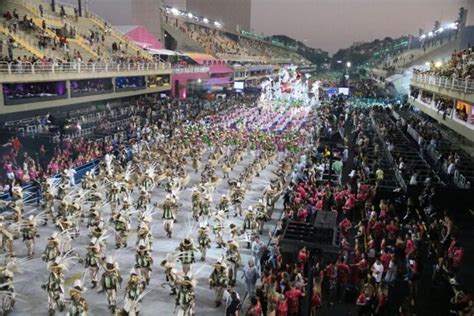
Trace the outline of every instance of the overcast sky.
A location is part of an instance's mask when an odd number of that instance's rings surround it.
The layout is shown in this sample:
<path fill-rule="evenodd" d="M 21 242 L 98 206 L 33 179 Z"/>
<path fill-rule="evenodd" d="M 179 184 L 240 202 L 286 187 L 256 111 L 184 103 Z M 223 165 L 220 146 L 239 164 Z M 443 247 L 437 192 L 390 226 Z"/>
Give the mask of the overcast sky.
<path fill-rule="evenodd" d="M 432 28 L 436 19 L 443 23 L 453 21 L 457 18 L 459 6 L 466 6 L 467 0 L 253 0 L 252 9 L 252 25 L 254 30 L 268 34 L 284 34 L 302 41 L 306 39 L 309 46 L 323 49 L 333 53 L 338 49 L 347 47 L 357 41 L 369 41 L 387 36 L 395 37 L 411 34 L 417 35 L 419 27 L 427 30 Z M 239 1 L 237 0 L 222 0 L 226 1 Z"/>

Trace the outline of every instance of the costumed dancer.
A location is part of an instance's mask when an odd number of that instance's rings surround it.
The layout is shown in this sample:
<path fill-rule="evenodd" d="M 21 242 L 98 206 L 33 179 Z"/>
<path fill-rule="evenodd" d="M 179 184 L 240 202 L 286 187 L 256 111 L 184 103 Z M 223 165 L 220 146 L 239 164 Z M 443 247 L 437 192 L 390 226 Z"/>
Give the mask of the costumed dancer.
<path fill-rule="evenodd" d="M 184 239 L 179 245 L 176 249 L 180 252 L 178 258 L 182 265 L 182 270 L 185 275 L 187 275 L 191 269 L 192 264 L 195 263 L 195 258 L 194 253 L 196 250 L 193 245 L 192 239 L 190 238 L 184 238 Z"/>
<path fill-rule="evenodd" d="M 58 233 L 54 232 L 49 238 L 48 236 L 47 244 L 44 251 L 42 255 L 42 260 L 46 262 L 47 263 L 54 261 L 60 254 L 60 249 L 59 247 L 60 241 L 58 237 Z"/>
<path fill-rule="evenodd" d="M 0 242 L 1 248 L 6 252 L 4 253 L 9 253 L 14 252 L 14 243 L 13 245 L 14 235 L 7 229 L 11 226 L 5 228 L 4 223 L 4 217 L 0 215 Z"/>
<path fill-rule="evenodd" d="M 201 194 L 198 189 L 199 188 L 193 187 L 191 196 L 192 202 L 192 215 L 195 220 L 198 221 L 199 217 L 201 201 Z"/>
<path fill-rule="evenodd" d="M 116 298 L 118 289 L 122 282 L 122 278 L 119 270 L 118 265 L 113 257 L 109 256 L 106 260 L 104 267 L 104 271 L 101 277 L 101 282 L 99 292 L 105 291 L 107 297 L 109 309 L 113 311 L 116 309 Z"/>
<path fill-rule="evenodd" d="M 140 304 L 142 296 L 144 289 L 144 284 L 143 280 L 133 268 L 130 273 L 130 276 L 125 289 L 125 300 L 124 309 L 127 315 L 138 315 L 140 310 Z"/>
<path fill-rule="evenodd" d="M 165 231 L 168 238 L 171 238 L 172 236 L 173 227 L 175 219 L 175 215 L 173 211 L 173 200 L 171 196 L 171 194 L 167 194 L 165 200 L 163 204 L 163 212 L 162 219 L 164 220 L 163 225 Z"/>
<path fill-rule="evenodd" d="M 270 219 L 267 213 L 266 205 L 265 204 L 261 198 L 255 206 L 256 216 L 257 226 L 259 234 L 262 234 L 263 232 L 264 223 Z"/>
<path fill-rule="evenodd" d="M 240 182 L 237 182 L 236 186 L 232 189 L 231 194 L 231 201 L 234 208 L 234 217 L 241 216 L 242 216 L 242 203 L 244 198 L 244 194 L 245 194 Z"/>
<path fill-rule="evenodd" d="M 199 169 L 200 169 L 201 163 L 198 157 L 194 156 L 192 159 L 192 168 L 194 169 L 195 173 L 198 173 Z"/>
<path fill-rule="evenodd" d="M 229 215 L 230 205 L 230 200 L 227 194 L 223 194 L 219 202 L 219 206 L 218 204 L 219 210 L 220 210 L 225 212 L 227 219 Z"/>
<path fill-rule="evenodd" d="M 117 212 L 111 219 L 112 222 L 114 226 L 115 234 L 115 239 L 116 249 L 118 249 L 122 247 L 127 247 L 127 242 L 129 227 L 129 219 L 125 214 L 121 214 L 124 212 Z"/>
<path fill-rule="evenodd" d="M 53 222 L 54 220 L 54 193 L 52 192 L 52 188 L 47 188 L 43 194 L 43 198 L 44 202 L 43 204 L 43 208 L 51 219 Z M 47 219 L 46 217 L 43 225 L 47 225 L 48 221 L 48 217 Z"/>
<path fill-rule="evenodd" d="M 166 283 L 162 285 L 162 287 L 166 284 L 170 286 L 171 290 L 171 291 L 170 295 L 174 295 L 177 293 L 176 292 L 177 271 L 174 267 L 174 262 L 176 261 L 173 255 L 171 254 L 167 254 L 166 258 L 159 265 L 165 269 Z"/>
<path fill-rule="evenodd" d="M 225 256 L 226 261 L 228 262 L 228 266 L 227 273 L 228 273 L 229 285 L 233 286 L 236 282 L 237 270 L 238 266 L 240 265 L 241 259 L 240 253 L 238 249 L 239 247 L 238 243 L 230 239 L 227 243 L 227 248 Z"/>
<path fill-rule="evenodd" d="M 68 311 L 66 316 L 88 316 L 88 305 L 86 300 L 82 296 L 86 289 L 83 286 L 81 280 L 75 280 L 73 287 L 69 289 L 69 293 L 70 297 Z"/>
<path fill-rule="evenodd" d="M 108 199 L 110 203 L 110 209 L 113 215 L 116 213 L 118 205 L 119 205 L 120 201 L 119 195 L 120 189 L 118 182 L 113 182 L 109 190 L 109 194 Z"/>
<path fill-rule="evenodd" d="M 150 203 L 151 199 L 150 195 L 147 190 L 143 187 L 140 189 L 140 193 L 137 200 L 137 210 L 141 211 L 140 212 L 139 215 L 141 215 L 141 212 L 145 210 L 149 203 Z"/>
<path fill-rule="evenodd" d="M 136 245 L 138 246 L 141 242 L 145 245 L 147 250 L 151 252 L 152 250 L 153 240 L 153 236 L 151 232 L 150 223 L 152 219 L 152 217 L 150 216 L 146 216 L 140 221 L 139 226 L 137 232 L 137 240 Z"/>
<path fill-rule="evenodd" d="M 256 227 L 257 229 L 257 224 L 255 216 L 256 215 L 251 206 L 250 205 L 248 209 L 245 213 L 242 230 L 243 230 L 246 236 L 251 237 L 246 239 L 247 241 L 248 247 L 246 248 L 250 248 L 250 238 L 251 238 L 255 235 Z"/>
<path fill-rule="evenodd" d="M 89 272 L 92 284 L 92 288 L 96 288 L 98 281 L 98 275 L 99 267 L 102 261 L 102 255 L 100 251 L 100 248 L 98 244 L 97 238 L 93 237 L 87 247 L 87 253 L 85 257 L 85 268 L 89 270 Z"/>
<path fill-rule="evenodd" d="M 198 230 L 198 235 L 197 240 L 198 244 L 198 248 L 201 254 L 201 258 L 200 259 L 201 261 L 205 261 L 206 257 L 207 249 L 211 248 L 210 247 L 211 241 L 208 234 L 209 229 L 205 226 L 201 226 Z"/>
<path fill-rule="evenodd" d="M 62 312 L 65 306 L 64 303 L 64 266 L 61 262 L 60 257 L 56 257 L 55 260 L 48 263 L 48 269 L 50 272 L 47 284 L 42 285 L 42 289 L 46 290 L 48 293 L 48 309 L 49 315 L 54 315 L 57 309 Z"/>
<path fill-rule="evenodd" d="M 71 232 L 73 225 L 72 221 L 68 219 L 70 218 L 64 217 L 62 217 L 57 220 L 56 224 L 57 226 L 60 230 L 61 250 L 62 254 L 64 254 L 68 252 L 72 249 L 72 239 Z"/>
<path fill-rule="evenodd" d="M 239 237 L 241 234 L 240 230 L 236 224 L 232 223 L 229 225 L 229 232 L 231 236 L 231 239 L 235 241 L 235 242 L 239 242 Z"/>
<path fill-rule="evenodd" d="M 185 277 L 177 282 L 178 286 L 178 291 L 175 303 L 176 305 L 176 315 L 181 316 L 190 316 L 194 315 L 195 296 L 194 289 L 196 284 L 194 280 L 187 276 L 183 276 Z"/>
<path fill-rule="evenodd" d="M 15 304 L 15 300 L 16 294 L 13 283 L 14 273 L 9 269 L 14 266 L 10 263 L 6 265 L 0 265 L 0 288 L 2 307 L 3 312 L 5 312 L 5 315 L 13 309 Z"/>
<path fill-rule="evenodd" d="M 226 265 L 222 260 L 218 260 L 214 265 L 214 269 L 211 274 L 209 280 L 210 288 L 215 290 L 215 303 L 216 307 L 221 306 L 224 292 L 228 284 L 228 276 L 226 270 Z"/>
<path fill-rule="evenodd" d="M 214 223 L 212 228 L 215 236 L 215 240 L 217 244 L 217 248 L 221 248 L 225 247 L 225 243 L 223 239 L 224 231 L 225 213 L 222 211 L 218 211 L 214 218 Z"/>
<path fill-rule="evenodd" d="M 30 215 L 27 221 L 23 227 L 21 231 L 22 231 L 22 237 L 25 242 L 27 249 L 27 255 L 31 258 L 34 254 L 35 243 L 37 232 L 35 219 L 33 215 Z"/>
<path fill-rule="evenodd" d="M 202 215 L 203 219 L 204 220 L 208 220 L 210 215 L 211 209 L 211 197 L 209 194 L 205 194 L 203 199 L 201 201 L 200 206 L 200 210 L 199 214 L 200 218 Z"/>
<path fill-rule="evenodd" d="M 140 242 L 137 248 L 137 252 L 135 256 L 135 267 L 139 272 L 141 277 L 145 279 L 146 285 L 149 285 L 150 279 L 150 275 L 152 270 L 153 260 L 148 249 L 147 248 L 145 243 L 144 242 Z"/>

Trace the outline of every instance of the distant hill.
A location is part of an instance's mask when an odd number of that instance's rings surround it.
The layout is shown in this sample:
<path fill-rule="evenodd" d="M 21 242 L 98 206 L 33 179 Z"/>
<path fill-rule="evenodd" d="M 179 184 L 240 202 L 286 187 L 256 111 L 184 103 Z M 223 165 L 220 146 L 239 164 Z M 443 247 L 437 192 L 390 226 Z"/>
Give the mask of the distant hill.
<path fill-rule="evenodd" d="M 300 41 L 294 39 L 285 35 L 274 35 L 266 38 L 266 40 L 270 41 L 274 43 L 282 44 L 295 50 L 301 55 L 315 64 L 319 66 L 325 63 L 329 62 L 329 53 L 318 48 L 313 48 L 308 46 L 304 43 Z"/>

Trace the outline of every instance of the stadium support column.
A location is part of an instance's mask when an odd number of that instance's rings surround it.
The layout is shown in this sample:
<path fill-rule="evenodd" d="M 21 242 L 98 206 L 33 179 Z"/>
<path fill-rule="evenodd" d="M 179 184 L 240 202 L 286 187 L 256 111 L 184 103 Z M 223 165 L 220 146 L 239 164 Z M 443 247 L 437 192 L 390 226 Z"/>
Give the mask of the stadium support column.
<path fill-rule="evenodd" d="M 51 0 L 51 9 L 54 13 L 56 10 L 55 11 L 56 6 L 56 1 L 55 0 Z"/>
<path fill-rule="evenodd" d="M 69 80 L 66 81 L 66 86 L 68 99 L 71 99 L 71 81 Z"/>
<path fill-rule="evenodd" d="M 4 98 L 4 94 L 2 93 L 0 93 L 0 109 L 4 107 L 5 105 Z M 3 84 L 0 84 L 0 88 L 2 92 L 3 90 Z M 0 110 L 0 113 L 2 113 L 2 110 Z"/>

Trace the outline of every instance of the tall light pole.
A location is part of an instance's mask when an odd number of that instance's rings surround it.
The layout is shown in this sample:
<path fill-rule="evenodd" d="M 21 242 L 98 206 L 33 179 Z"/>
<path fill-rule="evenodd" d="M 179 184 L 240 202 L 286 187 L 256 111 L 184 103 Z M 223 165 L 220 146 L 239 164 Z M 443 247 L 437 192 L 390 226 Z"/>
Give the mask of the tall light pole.
<path fill-rule="evenodd" d="M 78 16 L 82 17 L 82 0 L 78 0 Z"/>
<path fill-rule="evenodd" d="M 57 11 L 55 10 L 56 6 L 56 4 L 55 0 L 51 0 L 51 8 L 53 12 Z"/>

